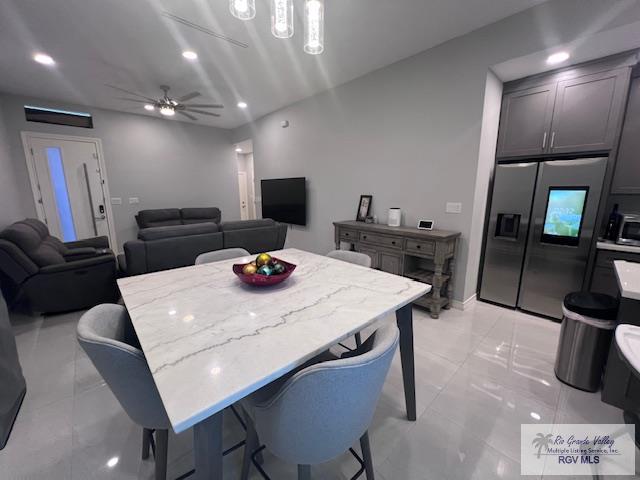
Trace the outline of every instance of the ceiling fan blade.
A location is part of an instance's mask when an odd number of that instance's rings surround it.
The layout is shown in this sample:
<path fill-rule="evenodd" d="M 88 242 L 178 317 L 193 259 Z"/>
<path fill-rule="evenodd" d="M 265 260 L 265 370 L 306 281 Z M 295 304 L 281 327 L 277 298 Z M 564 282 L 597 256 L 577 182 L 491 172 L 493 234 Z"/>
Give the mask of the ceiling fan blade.
<path fill-rule="evenodd" d="M 146 100 L 135 99 L 122 97 L 117 97 L 117 99 L 122 100 L 139 103 L 147 104 L 154 103 L 155 105 L 155 102 L 150 102 Z"/>
<path fill-rule="evenodd" d="M 185 104 L 184 106 L 188 108 L 194 107 L 199 108 L 224 108 L 224 105 L 220 104 Z"/>
<path fill-rule="evenodd" d="M 177 100 L 180 102 L 184 102 L 197 97 L 201 95 L 199 92 L 193 92 L 191 93 L 190 93 L 178 98 Z"/>
<path fill-rule="evenodd" d="M 195 113 L 212 116 L 216 117 L 220 117 L 221 115 L 216 113 L 204 111 L 205 110 L 200 110 L 196 109 L 186 108 L 186 111 L 193 113 Z"/>
<path fill-rule="evenodd" d="M 193 121 L 197 121 L 198 119 L 194 116 L 184 112 L 185 111 L 180 110 L 176 110 L 177 113 L 182 115 L 188 118 Z"/>
<path fill-rule="evenodd" d="M 116 90 L 145 99 L 149 102 L 155 103 L 157 101 L 156 100 L 146 96 L 125 89 L 112 85 L 107 84 L 105 85 Z"/>

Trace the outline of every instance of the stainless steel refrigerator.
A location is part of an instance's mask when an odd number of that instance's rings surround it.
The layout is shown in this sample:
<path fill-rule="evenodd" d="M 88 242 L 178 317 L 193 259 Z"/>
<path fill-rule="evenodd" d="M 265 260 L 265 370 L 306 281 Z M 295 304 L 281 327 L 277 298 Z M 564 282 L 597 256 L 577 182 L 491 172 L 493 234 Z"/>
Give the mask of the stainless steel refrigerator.
<path fill-rule="evenodd" d="M 562 300 L 567 293 L 581 290 L 591 244 L 607 163 L 606 157 L 574 160 L 561 160 L 497 165 L 495 174 L 490 216 L 485 247 L 480 293 L 481 299 L 560 319 L 562 315 Z"/>

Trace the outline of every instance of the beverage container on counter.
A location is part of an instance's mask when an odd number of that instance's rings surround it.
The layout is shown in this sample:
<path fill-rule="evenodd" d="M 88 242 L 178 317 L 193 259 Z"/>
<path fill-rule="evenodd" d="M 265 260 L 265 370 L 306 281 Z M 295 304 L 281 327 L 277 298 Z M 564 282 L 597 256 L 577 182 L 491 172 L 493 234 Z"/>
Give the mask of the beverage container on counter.
<path fill-rule="evenodd" d="M 605 233 L 605 239 L 615 241 L 617 236 L 620 216 L 618 212 L 619 204 L 615 203 L 612 212 L 610 213 Z"/>

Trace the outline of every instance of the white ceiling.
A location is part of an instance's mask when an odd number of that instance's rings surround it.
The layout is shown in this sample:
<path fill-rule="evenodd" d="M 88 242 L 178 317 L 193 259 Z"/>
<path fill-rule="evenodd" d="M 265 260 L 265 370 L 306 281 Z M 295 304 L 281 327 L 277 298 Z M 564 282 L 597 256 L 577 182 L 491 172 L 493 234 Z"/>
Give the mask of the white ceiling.
<path fill-rule="evenodd" d="M 175 97 L 198 89 L 202 94 L 197 103 L 221 102 L 226 106 L 220 119 L 199 117 L 198 123 L 232 128 L 323 90 L 335 86 L 540 3 L 543 0 L 326 0 L 325 54 L 312 57 L 302 52 L 302 19 L 296 19 L 296 35 L 290 40 L 275 39 L 270 33 L 268 0 L 257 0 L 257 16 L 253 21 L 243 22 L 232 17 L 228 10 L 228 0 L 1 0 L 0 8 L 0 91 L 28 95 L 77 104 L 147 114 L 140 106 L 117 99 L 124 96 L 104 85 L 111 84 L 156 98 L 160 94 L 159 85 L 169 84 Z M 164 10 L 248 45 L 244 48 L 167 19 Z M 45 51 L 58 62 L 52 69 L 35 63 L 31 58 L 34 51 Z M 199 55 L 198 62 L 189 62 L 180 55 L 183 49 L 195 50 Z M 242 111 L 235 106 L 240 98 L 249 103 L 249 109 Z M 294 0 L 298 14 L 304 0 Z"/>

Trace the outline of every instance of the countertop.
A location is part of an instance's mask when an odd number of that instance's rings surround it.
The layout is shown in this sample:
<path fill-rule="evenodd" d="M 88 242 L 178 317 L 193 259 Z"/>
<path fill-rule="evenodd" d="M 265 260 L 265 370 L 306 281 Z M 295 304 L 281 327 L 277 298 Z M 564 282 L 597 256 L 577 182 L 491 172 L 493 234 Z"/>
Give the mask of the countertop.
<path fill-rule="evenodd" d="M 604 250 L 618 251 L 623 252 L 640 254 L 640 246 L 623 245 L 617 244 L 612 241 L 608 241 L 602 240 L 597 242 L 597 249 Z"/>
<path fill-rule="evenodd" d="M 636 300 L 640 300 L 640 263 L 630 262 L 622 260 L 614 260 L 614 266 L 618 283 L 622 297 Z"/>

